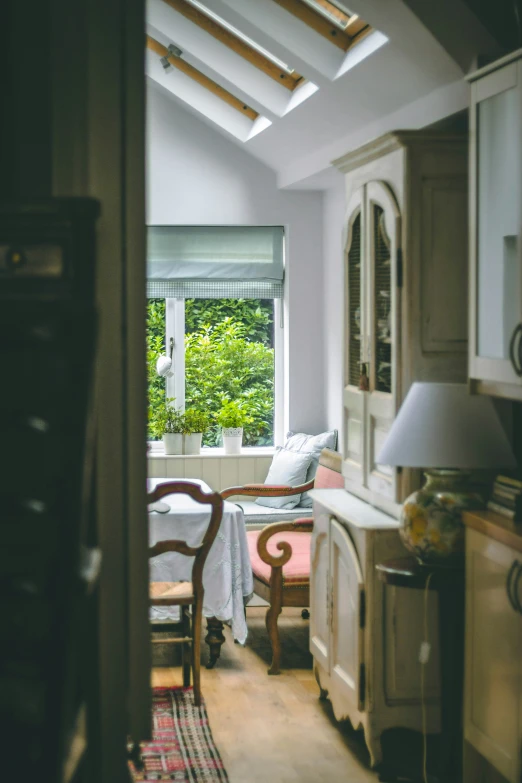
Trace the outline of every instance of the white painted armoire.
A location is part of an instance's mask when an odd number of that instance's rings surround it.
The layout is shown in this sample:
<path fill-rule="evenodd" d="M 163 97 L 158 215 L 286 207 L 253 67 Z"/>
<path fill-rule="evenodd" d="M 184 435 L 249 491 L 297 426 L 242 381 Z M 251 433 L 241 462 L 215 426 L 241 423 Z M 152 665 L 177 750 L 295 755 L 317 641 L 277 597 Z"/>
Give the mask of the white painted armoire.
<path fill-rule="evenodd" d="M 324 694 L 331 700 L 335 716 L 363 729 L 373 767 L 381 762 L 381 736 L 388 729 L 399 727 L 422 731 L 421 674 L 424 678 L 426 729 L 431 733 L 439 730 L 437 608 L 436 596 L 428 595 L 428 615 L 432 653 L 423 671 L 418 654 L 424 631 L 423 591 L 386 586 L 378 580 L 375 566 L 382 561 L 407 555 L 399 537 L 397 516 L 402 500 L 419 484 L 419 474 L 378 464 L 377 457 L 402 401 L 413 381 L 466 381 L 467 342 L 467 136 L 402 130 L 378 139 L 334 162 L 346 177 L 346 214 L 344 230 L 344 374 L 342 447 L 345 490 L 314 490 L 314 529 L 312 538 L 310 604 L 311 613 L 310 644 L 316 677 Z"/>
<path fill-rule="evenodd" d="M 462 382 L 466 381 L 468 232 L 467 136 L 421 131 L 395 131 L 333 162 L 345 174 L 347 207 L 344 230 L 345 337 L 343 411 L 343 473 L 348 491 L 395 515 L 399 504 L 412 490 L 419 478 L 409 472 L 377 464 L 377 455 L 403 399 L 413 381 L 445 381 Z"/>

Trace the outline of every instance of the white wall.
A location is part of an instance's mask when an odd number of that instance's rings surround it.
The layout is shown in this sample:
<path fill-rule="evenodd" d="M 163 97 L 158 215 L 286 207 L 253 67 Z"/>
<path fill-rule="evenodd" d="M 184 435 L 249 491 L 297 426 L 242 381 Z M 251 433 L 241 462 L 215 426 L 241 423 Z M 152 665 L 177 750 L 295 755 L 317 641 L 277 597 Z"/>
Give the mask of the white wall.
<path fill-rule="evenodd" d="M 345 194 L 344 179 L 340 173 L 338 184 L 325 192 L 323 202 L 323 225 L 324 303 L 324 366 L 325 388 L 325 413 L 327 428 L 339 430 L 339 449 L 342 443 L 343 337 L 343 289 L 344 285 L 342 235 L 345 212 Z"/>
<path fill-rule="evenodd" d="M 322 431 L 326 424 L 323 368 L 323 340 L 322 193 L 314 192 L 278 191 L 274 172 L 183 108 L 159 88 L 151 86 L 149 81 L 147 115 L 147 224 L 206 224 L 285 225 L 287 239 L 285 336 L 287 363 L 286 386 L 288 406 L 285 427 L 313 433 Z"/>

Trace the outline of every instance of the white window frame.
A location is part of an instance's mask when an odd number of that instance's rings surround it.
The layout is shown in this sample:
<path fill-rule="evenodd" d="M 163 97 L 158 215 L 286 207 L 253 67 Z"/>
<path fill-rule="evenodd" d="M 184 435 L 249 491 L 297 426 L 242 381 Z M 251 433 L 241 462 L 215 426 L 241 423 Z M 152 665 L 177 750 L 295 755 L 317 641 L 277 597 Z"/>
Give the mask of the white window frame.
<path fill-rule="evenodd" d="M 174 340 L 172 363 L 173 376 L 166 379 L 166 396 L 175 398 L 175 406 L 185 411 L 185 349 L 184 345 L 185 329 L 185 299 L 165 298 L 165 346 L 166 354 L 170 356 L 170 338 Z M 269 449 L 284 445 L 284 379 L 285 357 L 284 324 L 284 304 L 282 299 L 274 299 L 274 447 L 263 447 Z M 163 441 L 148 441 L 149 453 L 163 453 Z M 213 448 L 205 447 L 203 454 L 211 454 L 221 450 L 217 447 Z M 242 451 L 257 450 L 262 447 L 244 447 Z M 183 458 L 182 454 L 177 458 Z"/>

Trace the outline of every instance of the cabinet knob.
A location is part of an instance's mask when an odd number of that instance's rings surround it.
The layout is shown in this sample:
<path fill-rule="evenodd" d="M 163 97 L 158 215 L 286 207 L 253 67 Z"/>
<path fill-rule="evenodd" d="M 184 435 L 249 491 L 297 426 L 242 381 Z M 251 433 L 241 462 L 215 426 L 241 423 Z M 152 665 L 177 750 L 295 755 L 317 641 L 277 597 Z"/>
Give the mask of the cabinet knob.
<path fill-rule="evenodd" d="M 519 339 L 522 333 L 522 323 L 519 323 L 515 328 L 510 339 L 509 350 L 510 360 L 516 374 L 520 377 L 522 376 L 522 341 Z"/>

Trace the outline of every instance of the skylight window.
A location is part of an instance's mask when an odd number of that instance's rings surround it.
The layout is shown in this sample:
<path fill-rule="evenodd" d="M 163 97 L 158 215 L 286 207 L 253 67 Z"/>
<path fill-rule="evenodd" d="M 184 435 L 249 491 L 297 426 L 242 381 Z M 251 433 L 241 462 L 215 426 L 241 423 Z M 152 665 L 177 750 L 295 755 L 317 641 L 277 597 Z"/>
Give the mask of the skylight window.
<path fill-rule="evenodd" d="M 336 2 L 329 0 L 273 0 L 280 6 L 342 50 L 347 51 L 373 29 L 363 20 L 356 14 L 352 14 Z"/>
<path fill-rule="evenodd" d="M 169 6 L 252 64 L 283 86 L 292 91 L 304 82 L 304 78 L 289 65 L 210 9 L 198 0 L 164 0 Z"/>
<path fill-rule="evenodd" d="M 356 15 L 351 15 L 339 6 L 339 5 L 328 0 L 304 0 L 304 2 L 342 30 L 345 30 L 352 19 L 357 18 Z"/>
<path fill-rule="evenodd" d="M 232 25 L 197 0 L 187 0 L 191 5 L 199 10 L 207 16 L 215 21 L 221 26 L 243 41 L 249 46 L 257 51 L 287 73 L 292 75 L 295 71 L 290 66 L 278 58 L 266 49 Z"/>
<path fill-rule="evenodd" d="M 147 36 L 147 47 L 160 56 L 163 66 L 166 71 L 165 62 L 173 68 L 179 70 L 229 105 L 242 115 L 246 116 L 253 122 L 260 117 L 259 113 L 250 107 L 241 100 L 197 69 L 179 56 L 175 56 L 170 53 L 169 49 L 151 36 Z"/>

